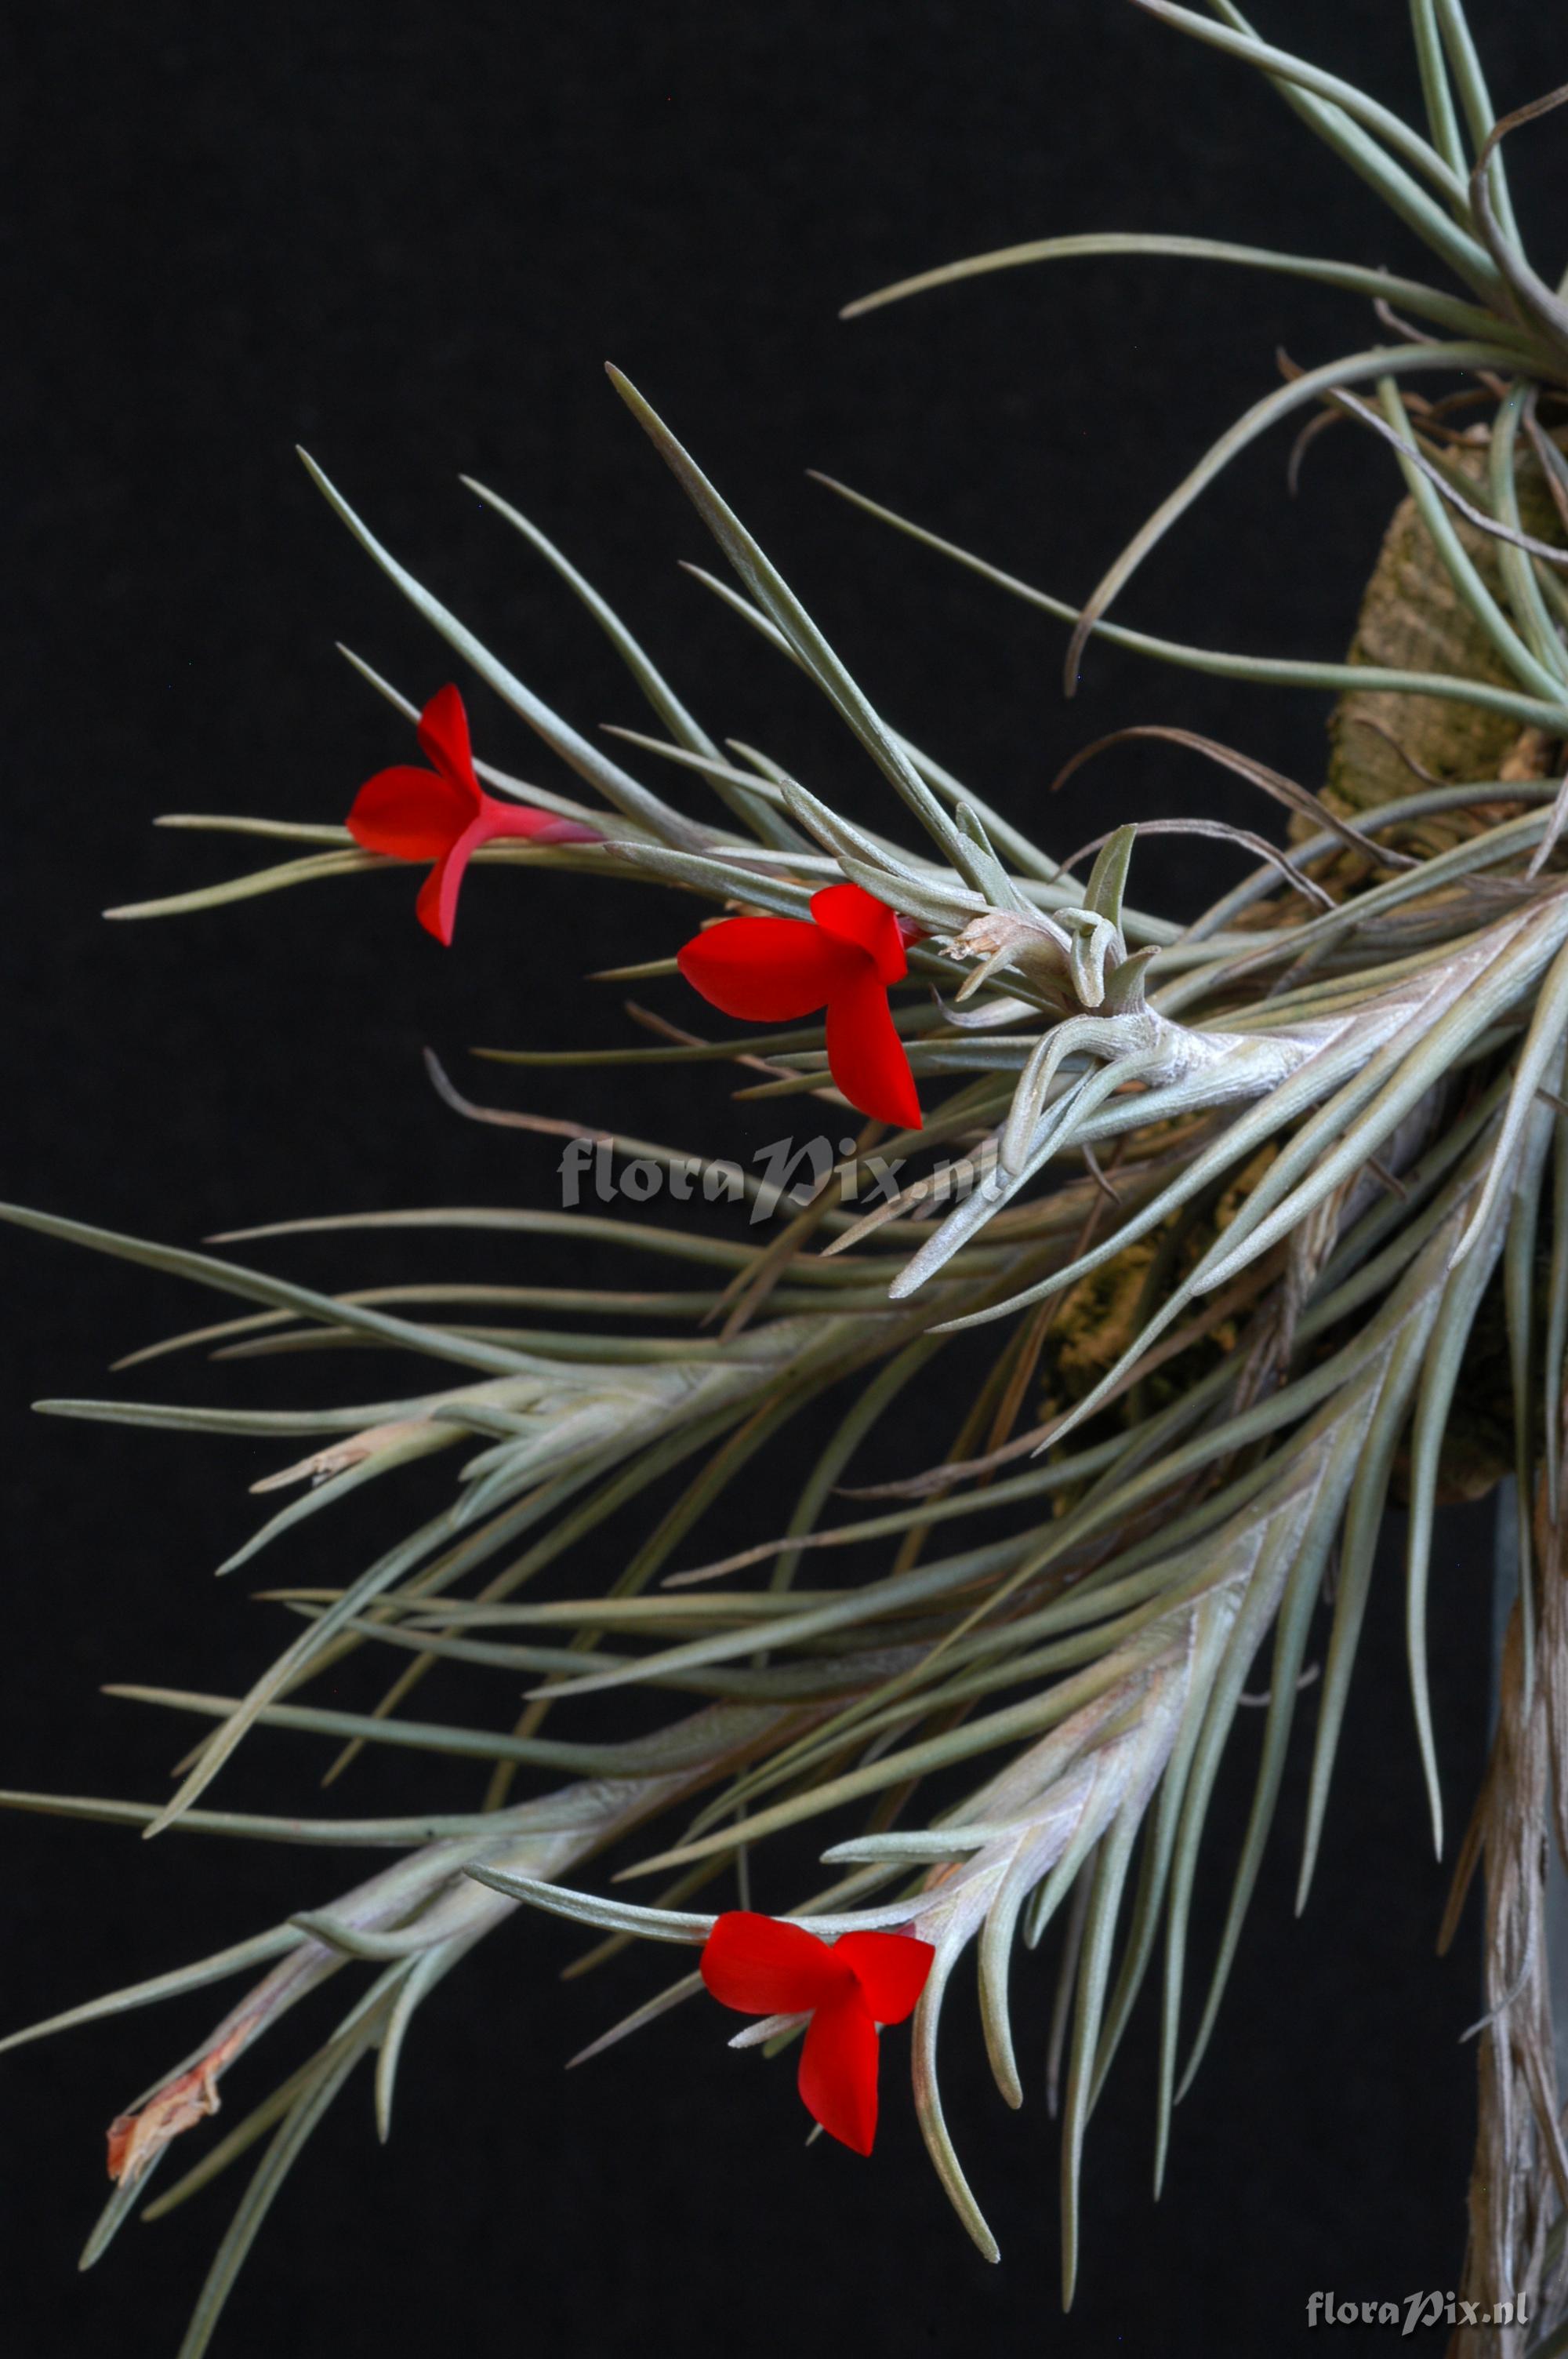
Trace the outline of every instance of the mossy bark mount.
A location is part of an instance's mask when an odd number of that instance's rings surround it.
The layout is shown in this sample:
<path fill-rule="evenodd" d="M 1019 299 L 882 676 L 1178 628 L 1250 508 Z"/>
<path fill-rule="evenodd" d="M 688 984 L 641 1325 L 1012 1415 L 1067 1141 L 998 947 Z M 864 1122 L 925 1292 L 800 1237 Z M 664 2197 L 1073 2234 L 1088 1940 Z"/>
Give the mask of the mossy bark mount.
<path fill-rule="evenodd" d="M 1343 693 L 1328 719 L 1330 755 L 1324 799 L 1349 817 L 1421 790 L 1422 783 L 1498 782 L 1497 800 L 1422 821 L 1406 840 L 1433 853 L 1509 813 L 1509 785 L 1560 774 L 1565 750 L 1560 741 L 1486 708 L 1446 699 L 1369 690 Z M 1394 512 L 1363 598 L 1348 660 L 1356 665 L 1442 673 L 1507 687 L 1518 685 L 1456 590 L 1412 498 L 1406 498 Z M 1449 1502 L 1485 1496 L 1513 1466 L 1512 1408 L 1506 1320 L 1500 1288 L 1493 1288 L 1476 1317 L 1444 1445 L 1439 1496 Z M 1039 1414 L 1047 1419 L 1085 1394 L 1132 1338 L 1152 1247 L 1134 1247 L 1065 1296 L 1044 1358 L 1048 1375 Z M 1563 545 L 1563 525 L 1538 462 L 1522 453 L 1517 476 L 1522 525 L 1532 537 Z M 1488 589 L 1503 604 L 1495 539 L 1454 515 L 1458 533 Z M 1356 892 L 1368 880 L 1361 855 L 1349 853 L 1318 864 L 1330 890 Z M 1476 485 L 1476 505 L 1483 505 L 1487 447 L 1481 440 L 1454 447 L 1450 459 Z M 1298 842 L 1316 831 L 1309 818 L 1292 820 L 1289 833 Z M 1544 1295 L 1536 1332 L 1543 1333 L 1547 1240 L 1541 1240 L 1541 1283 Z M 1217 1232 L 1208 1225 L 1190 1244 L 1191 1257 Z M 1402 1470 L 1395 1470 L 1394 1495 L 1402 1495 Z M 1179 1386 L 1184 1377 L 1173 1369 L 1164 1380 Z"/>
<path fill-rule="evenodd" d="M 1541 733 L 1482 707 L 1419 695 L 1369 690 L 1346 692 L 1338 699 L 1329 723 L 1330 756 L 1325 794 L 1333 806 L 1350 815 L 1415 791 L 1421 771 L 1445 784 L 1498 778 L 1504 783 L 1549 775 L 1558 748 Z M 1395 511 L 1365 593 L 1348 659 L 1354 664 L 1444 673 L 1504 687 L 1519 686 L 1453 584 L 1412 498 L 1406 498 Z M 1563 543 L 1563 526 L 1537 462 L 1521 458 L 1518 474 L 1521 524 L 1535 538 Z M 1459 536 L 1488 588 L 1501 601 L 1495 538 L 1454 516 Z M 1455 454 L 1460 468 L 1479 484 L 1485 466 L 1485 449 L 1465 447 Z"/>
<path fill-rule="evenodd" d="M 1416 767 L 1444 784 L 1498 778 L 1499 786 L 1552 776 L 1561 767 L 1563 747 L 1545 734 L 1481 707 L 1417 695 L 1370 690 L 1346 692 L 1338 699 L 1329 721 L 1330 756 L 1325 799 L 1347 814 L 1358 814 L 1420 788 Z M 1395 510 L 1365 594 L 1349 655 L 1352 663 L 1444 672 L 1506 686 L 1518 685 L 1454 586 L 1412 498 Z M 1514 1467 L 1506 1320 L 1500 1292 L 1493 1288 L 1477 1317 L 1444 1450 L 1441 1495 L 1448 1501 L 1483 1497 Z M 1534 537 L 1562 544 L 1563 526 L 1539 464 L 1521 458 L 1518 478 L 1521 524 Z M 1455 516 L 1457 531 L 1487 586 L 1502 601 L 1495 539 Z M 1468 832 L 1468 813 L 1430 825 L 1434 845 Z M 1455 453 L 1463 471 L 1479 484 L 1486 465 L 1485 447 L 1476 445 Z"/>

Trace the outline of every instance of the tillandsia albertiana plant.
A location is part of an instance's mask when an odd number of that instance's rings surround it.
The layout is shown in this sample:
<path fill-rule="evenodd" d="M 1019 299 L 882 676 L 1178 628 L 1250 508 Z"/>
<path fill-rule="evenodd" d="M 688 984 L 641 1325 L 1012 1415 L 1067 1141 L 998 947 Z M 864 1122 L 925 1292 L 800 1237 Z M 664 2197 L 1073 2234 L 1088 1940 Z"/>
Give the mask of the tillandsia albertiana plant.
<path fill-rule="evenodd" d="M 114 2124 L 100 2255 L 234 2063 L 295 2002 L 346 1972 L 354 1996 L 323 2042 L 150 2207 L 165 2211 L 245 2154 L 260 2154 L 180 2351 L 201 2354 L 272 2195 L 362 2056 L 384 2135 L 404 2040 L 422 1999 L 520 1907 L 556 1911 L 601 1936 L 697 1949 L 600 2048 L 703 1991 L 761 2018 L 739 2041 L 802 2045 L 801 2093 L 832 2135 L 866 2150 L 875 2126 L 878 2028 L 913 2012 L 914 2101 L 933 2162 L 965 2228 L 990 2258 L 997 2246 L 945 2125 L 935 2059 L 945 1989 L 972 1942 L 989 2071 L 1022 2103 L 1008 2006 L 1011 1954 L 1064 1918 L 1051 2062 L 1061 2117 L 1065 2295 L 1076 2271 L 1079 2157 L 1094 2104 L 1146 1980 L 1161 2019 L 1157 2176 L 1177 2099 L 1207 2047 L 1274 1810 L 1314 1614 L 1330 1598 L 1300 1886 L 1311 1884 L 1385 1500 L 1408 1497 L 1409 1687 L 1436 1842 L 1444 1823 L 1422 1646 L 1434 1506 L 1512 1473 L 1525 1506 L 1493 1761 L 1458 1852 L 1451 1919 L 1478 1866 L 1486 1879 L 1487 2004 L 1465 2295 L 1493 2313 L 1474 2347 L 1523 2353 L 1506 2288 L 1548 2335 L 1568 2304 L 1568 2182 L 1541 1919 L 1547 1838 L 1568 1836 L 1568 1614 L 1563 1496 L 1568 1296 L 1568 302 L 1530 261 L 1509 201 L 1504 142 L 1568 91 L 1498 122 L 1458 0 L 1411 0 L 1425 127 L 1256 35 L 1237 8 L 1134 5 L 1259 72 L 1429 248 L 1439 285 L 1364 266 L 1168 235 L 1053 238 L 931 272 L 852 307 L 1064 255 L 1164 254 L 1313 277 L 1371 301 L 1375 341 L 1286 380 L 1224 434 L 1078 606 L 1007 575 L 852 492 L 855 503 L 1069 625 L 1067 689 L 1097 635 L 1222 677 L 1337 690 L 1330 779 L 1320 795 L 1225 745 L 1197 745 L 1289 812 L 1288 843 L 1194 820 L 1249 853 L 1249 874 L 1186 927 L 1131 905 L 1137 829 L 1048 849 L 966 788 L 876 712 L 762 550 L 636 389 L 615 385 L 714 536 L 730 572 L 700 579 L 826 696 L 870 762 L 852 819 L 765 750 L 709 736 L 620 619 L 527 519 L 474 485 L 599 620 L 654 712 L 657 732 L 620 732 L 661 792 L 549 709 L 402 566 L 308 460 L 325 497 L 433 630 L 567 766 L 588 801 L 475 764 L 455 687 L 416 704 L 350 658 L 418 729 L 428 766 L 379 773 L 341 826 L 189 817 L 174 822 L 290 840 L 297 858 L 125 914 L 154 915 L 416 860 L 423 922 L 450 940 L 468 860 L 649 883 L 673 898 L 669 998 L 626 1059 L 740 1070 L 747 1097 L 802 1103 L 842 1141 L 751 1240 L 724 1208 L 764 1183 L 664 1143 L 564 1126 L 564 1171 L 609 1151 L 666 1179 L 688 1213 L 667 1227 L 546 1209 L 373 1216 L 384 1226 L 480 1224 L 548 1241 L 606 1237 L 687 1269 L 666 1292 L 419 1282 L 326 1295 L 242 1265 L 12 1208 L 10 1220 L 178 1275 L 254 1307 L 156 1348 L 394 1347 L 419 1371 L 405 1397 L 278 1412 L 70 1400 L 56 1411 L 307 1444 L 266 1487 L 304 1484 L 233 1560 L 272 1549 L 294 1635 L 241 1699 L 135 1691 L 211 1723 L 167 1804 L 70 1804 L 121 1821 L 387 1849 L 384 1870 L 249 1940 L 13 2035 L 23 2039 L 234 1977 L 244 1995 Z M 1141 560 L 1238 451 L 1281 420 L 1376 435 L 1405 486 L 1347 664 L 1244 658 L 1126 629 L 1110 610 Z M 470 1756 L 484 1773 L 469 1814 L 276 1821 L 214 1810 L 208 1792 L 240 1743 L 269 1726 Z M 437 1451 L 457 1452 L 451 1504 L 330 1590 L 288 1583 L 289 1536 L 353 1491 Z M 1266 1647 L 1269 1699 L 1256 1793 L 1215 1956 L 1190 1971 L 1188 1927 L 1205 1816 L 1245 1681 Z M 784 1529 L 705 1561 L 704 1513 L 819 1400 L 838 1415 Z M 980 1349 L 944 1460 L 838 1508 L 872 1429 Z M 824 1874 L 783 1920 L 745 1908 L 747 1863 L 776 1834 L 818 1832 Z M 1511 1390 L 1511 1441 L 1488 1456 L 1455 1410 L 1463 1369 L 1496 1333 Z M 323 1672 L 366 1647 L 389 1664 L 384 1705 L 356 1715 L 312 1701 Z M 657 1723 L 611 1742 L 573 1728 L 579 1697 L 636 1689 Z M 423 1675 L 450 1662 L 474 1674 L 475 1718 L 449 1726 L 416 1718 Z M 635 1833 L 643 1901 L 590 1890 L 593 1860 Z M 653 1503 L 634 1552 L 608 1560 L 598 1537 L 636 1502 Z M 718 1039 L 690 990 L 764 1029 Z"/>

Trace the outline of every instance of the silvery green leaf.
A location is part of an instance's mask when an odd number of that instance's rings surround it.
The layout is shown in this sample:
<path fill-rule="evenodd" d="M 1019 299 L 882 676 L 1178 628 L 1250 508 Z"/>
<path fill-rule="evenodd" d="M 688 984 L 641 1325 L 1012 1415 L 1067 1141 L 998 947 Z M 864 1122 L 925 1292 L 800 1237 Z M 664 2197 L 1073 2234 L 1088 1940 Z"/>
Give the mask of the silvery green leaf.
<path fill-rule="evenodd" d="M 1549 703 L 1512 687 L 1466 675 L 1240 654 L 1177 641 L 1133 629 L 1098 614 L 1093 625 L 1096 636 L 1157 660 L 1215 677 L 1259 684 L 1346 691 L 1384 690 L 1476 705 L 1559 734 L 1568 723 L 1568 708 L 1560 697 Z M 1038 610 L 1069 624 L 1079 620 L 1080 610 L 833 478 L 819 475 L 818 481 L 849 504 L 924 547 L 929 548 Z M 1511 364 L 1498 353 L 1492 353 L 1497 366 Z M 1372 357 L 1386 365 L 1390 355 L 1380 353 Z"/>
<path fill-rule="evenodd" d="M 921 821 L 951 864 L 979 888 L 966 842 L 775 568 L 650 406 L 619 370 L 610 367 L 611 381 L 671 469 L 747 589 Z"/>
<path fill-rule="evenodd" d="M 1074 629 L 1064 673 L 1068 694 L 1076 688 L 1081 651 L 1107 609 L 1151 550 L 1232 459 L 1277 422 L 1325 394 L 1359 382 L 1407 373 L 1438 370 L 1458 371 L 1512 365 L 1512 355 L 1497 342 L 1462 341 L 1357 352 L 1306 371 L 1253 404 L 1219 440 L 1149 519 L 1088 595 Z"/>
<path fill-rule="evenodd" d="M 1498 323 L 1491 311 L 1420 282 L 1359 265 L 1176 234 L 1100 232 L 1028 241 L 925 271 L 844 305 L 838 316 L 849 320 L 905 298 L 1000 270 L 1061 259 L 1148 255 L 1218 262 L 1317 282 L 1377 299 L 1466 335 L 1495 333 Z"/>
<path fill-rule="evenodd" d="M 708 832 L 684 818 L 639 784 L 556 713 L 517 679 L 384 548 L 310 457 L 301 450 L 299 454 L 312 480 L 352 534 L 414 606 L 515 712 L 576 772 L 601 793 L 611 806 L 665 842 L 700 848 L 709 841 Z"/>

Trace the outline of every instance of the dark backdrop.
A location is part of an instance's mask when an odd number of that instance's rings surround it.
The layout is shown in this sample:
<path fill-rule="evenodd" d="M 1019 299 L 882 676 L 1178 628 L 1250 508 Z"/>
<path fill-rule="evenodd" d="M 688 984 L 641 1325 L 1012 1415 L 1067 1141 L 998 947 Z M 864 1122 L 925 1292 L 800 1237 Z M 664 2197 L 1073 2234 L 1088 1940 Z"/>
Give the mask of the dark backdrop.
<path fill-rule="evenodd" d="M 1057 763 L 1093 734 L 1160 718 L 1228 737 L 1307 779 L 1321 774 L 1321 701 L 1230 690 L 1097 649 L 1079 701 L 1058 693 L 1062 634 L 831 504 L 802 470 L 814 463 L 930 519 L 1001 562 L 1073 595 L 1219 427 L 1272 380 L 1276 344 L 1305 363 L 1371 323 L 1347 299 L 1166 262 L 1014 275 L 842 327 L 837 305 L 910 268 L 1028 235 L 1099 226 L 1178 229 L 1410 261 L 1371 200 L 1237 66 L 1211 59 L 1116 1 L 245 9 L 59 5 L 16 26 L 5 901 L 5 1194 L 150 1235 L 189 1243 L 217 1227 L 310 1211 L 552 1199 L 551 1151 L 439 1109 L 420 1074 L 424 1042 L 615 1040 L 617 995 L 583 968 L 665 950 L 683 909 L 655 895 L 476 875 L 444 954 L 415 928 L 412 879 L 322 886 L 159 926 L 104 926 L 103 906 L 175 889 L 245 865 L 243 846 L 153 832 L 170 808 L 336 819 L 369 769 L 407 757 L 396 723 L 333 652 L 342 637 L 422 699 L 448 659 L 341 532 L 291 453 L 303 441 L 402 556 L 581 725 L 639 723 L 636 696 L 588 622 L 522 544 L 456 482 L 460 469 L 528 510 L 623 605 L 710 728 L 765 745 L 870 814 L 881 789 L 793 679 L 674 568 L 702 532 L 599 374 L 606 355 L 642 384 L 782 563 L 896 723 L 1008 810 L 1035 810 Z M 801 2147 L 787 2070 L 727 2057 L 712 2022 L 682 2016 L 564 2081 L 562 2059 L 654 1984 L 658 1962 L 624 1956 L 599 1981 L 559 1984 L 566 1929 L 517 1920 L 443 1987 L 416 2027 L 384 2154 L 355 2082 L 276 2208 L 217 2348 L 309 2358 L 405 2337 L 410 2348 L 509 2352 L 523 2343 L 614 2358 L 678 2342 L 695 2349 L 1256 2352 L 1296 2347 L 1313 2289 L 1397 2298 L 1453 2283 L 1462 2251 L 1476 2008 L 1474 1919 L 1453 1960 L 1432 1956 L 1446 1872 L 1427 1858 L 1403 1679 L 1397 1552 L 1378 1583 L 1310 1916 L 1290 1914 L 1305 1766 L 1299 1756 L 1209 2063 L 1179 2114 L 1170 2186 L 1149 2196 L 1152 2040 L 1146 2009 L 1097 2119 L 1087 2167 L 1087 2255 L 1079 2311 L 1056 2324 L 1054 2144 L 1039 2094 L 1007 2116 L 960 1977 L 945 2044 L 950 2110 L 1007 2256 L 990 2272 L 971 2253 L 926 2167 L 891 2069 L 874 2165 Z M 157 1796 L 189 1726 L 100 1698 L 106 1680 L 232 1690 L 263 1660 L 276 1625 L 209 1571 L 250 1527 L 243 1485 L 275 1461 L 260 1447 L 30 1420 L 29 1399 L 112 1389 L 104 1362 L 209 1302 L 121 1266 L 5 1234 L 5 1662 L 0 1777 L 64 1790 Z M 101 2195 L 104 2121 L 182 2053 L 226 1993 L 24 2051 L 2 2063 L 9 2349 L 170 2353 L 238 2182 L 128 2234 L 99 2272 L 70 2272 Z M 361 1864 L 26 1820 L 5 1824 L 0 2016 L 7 2027 L 329 1899 Z M 1292 506 L 1278 443 L 1238 470 L 1162 552 L 1129 615 L 1221 646 L 1338 655 L 1396 486 L 1382 454 L 1336 434 Z M 1436 1703 L 1453 1816 L 1462 1825 L 1484 1743 L 1487 1516 L 1455 1518 L 1440 1552 L 1432 1614 Z M 1214 810 L 1268 820 L 1184 759 L 1131 751 L 1085 775 L 1039 821 L 1063 852 L 1118 817 Z M 1269 27 L 1412 103 L 1403 7 L 1275 0 Z M 762 1135 L 720 1086 L 615 1080 L 620 1118 L 716 1148 Z M 1491 0 L 1477 10 L 1500 106 L 1563 78 L 1546 12 Z M 1244 1726 L 1215 1814 L 1197 1955 L 1217 1927 L 1256 1733 Z M 1140 854 L 1137 896 L 1180 912 L 1208 896 L 1213 848 Z M 342 1807 L 451 1804 L 464 1781 L 395 1762 L 341 1791 Z M 277 1736 L 272 1777 L 243 1760 L 229 1794 L 312 1803 L 320 1747 Z M 532 1077 L 482 1093 L 590 1118 L 610 1103 L 603 1074 Z M 361 1283 L 404 1262 L 360 1243 L 275 1248 L 308 1278 Z M 151 1397 L 257 1397 L 254 1377 L 191 1364 L 123 1380 Z M 304 1563 L 334 1574 L 373 1542 L 373 1512 L 321 1518 Z M 507 767 L 546 776 L 546 760 L 492 699 L 471 698 L 481 744 Z M 1534 218 L 1562 220 L 1561 140 L 1519 143 Z M 1018 1968 L 1027 2078 L 1041 2087 L 1045 1962 Z M 234 2079 L 232 2107 L 298 2053 L 292 2025 Z M 538 1257 L 513 1245 L 423 1265 L 524 1276 Z M 772 1528 L 787 1467 L 746 1501 L 747 1529 Z M 950 1407 L 901 1435 L 901 1448 L 942 1446 Z"/>

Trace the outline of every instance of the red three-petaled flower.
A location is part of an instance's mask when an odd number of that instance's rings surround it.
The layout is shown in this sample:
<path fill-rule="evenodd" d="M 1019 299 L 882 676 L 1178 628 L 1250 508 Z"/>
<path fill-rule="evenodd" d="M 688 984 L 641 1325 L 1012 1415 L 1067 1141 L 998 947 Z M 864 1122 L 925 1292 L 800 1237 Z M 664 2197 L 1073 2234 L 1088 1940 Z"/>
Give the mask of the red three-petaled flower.
<path fill-rule="evenodd" d="M 906 973 L 905 936 L 893 911 L 855 884 L 842 882 L 812 896 L 810 919 L 737 916 L 709 928 L 680 950 L 676 961 L 686 980 L 723 1013 L 752 1021 L 790 1021 L 826 1007 L 827 1060 L 832 1078 L 846 1099 L 861 1113 L 902 1128 L 920 1128 L 922 1117 L 914 1078 L 889 1010 L 888 987 Z"/>
<path fill-rule="evenodd" d="M 700 1957 L 701 1978 L 711 1994 L 728 2007 L 756 2016 L 811 2014 L 799 2064 L 798 2091 L 808 2111 L 829 2135 L 864 2156 L 871 2152 L 877 2120 L 878 2026 L 902 2023 L 913 2010 L 926 1982 L 935 1953 L 933 1946 L 908 1934 L 851 1931 L 830 1944 L 798 1925 L 745 1910 L 719 1915 Z"/>
<path fill-rule="evenodd" d="M 416 909 L 421 924 L 445 944 L 451 940 L 459 893 L 470 855 L 482 844 L 499 837 L 524 838 L 547 843 L 601 840 L 596 830 L 560 816 L 492 798 L 481 788 L 473 766 L 467 716 L 458 688 L 449 683 L 426 705 L 418 725 L 418 741 L 433 769 L 397 766 L 376 774 L 362 787 L 345 822 L 351 835 L 363 848 L 410 861 L 432 860 L 436 864 L 419 894 Z"/>

